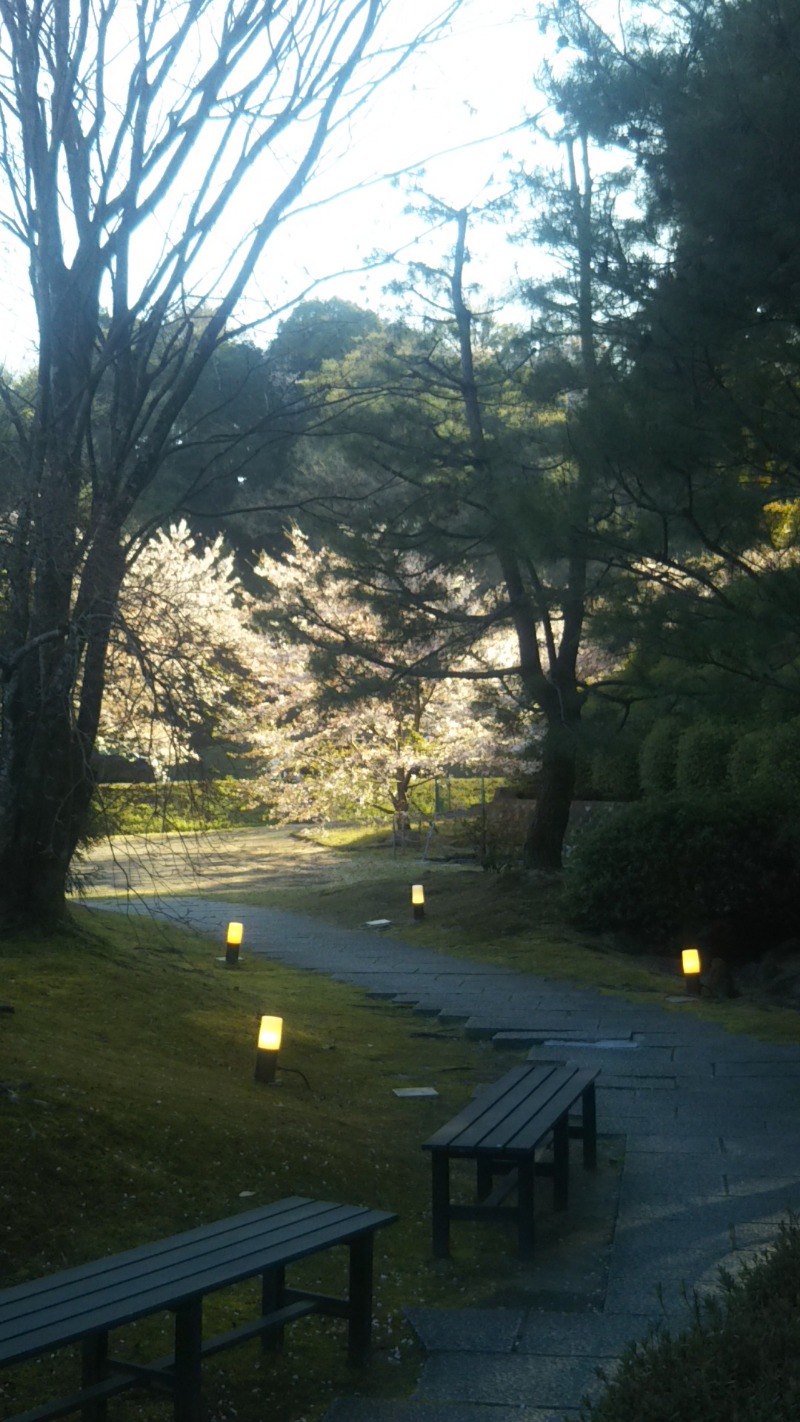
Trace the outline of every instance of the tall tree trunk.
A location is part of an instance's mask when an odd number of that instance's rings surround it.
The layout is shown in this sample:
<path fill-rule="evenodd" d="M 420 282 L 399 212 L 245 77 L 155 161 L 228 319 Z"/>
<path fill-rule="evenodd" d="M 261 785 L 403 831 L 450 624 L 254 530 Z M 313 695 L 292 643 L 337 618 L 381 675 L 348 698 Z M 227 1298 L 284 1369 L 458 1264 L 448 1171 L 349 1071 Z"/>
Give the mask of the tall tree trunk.
<path fill-rule="evenodd" d="M 64 916 L 71 861 L 85 831 L 94 784 L 91 759 L 101 710 L 104 665 L 110 627 L 124 570 L 124 556 L 111 529 L 99 530 L 84 569 L 80 597 L 65 628 L 63 599 L 44 576 L 33 586 L 32 624 L 62 629 L 21 656 L 6 679 L 3 703 L 2 750 L 3 777 L 0 786 L 0 923 L 6 928 L 32 923 L 44 929 L 54 929 Z"/>
<path fill-rule="evenodd" d="M 523 864 L 528 868 L 555 871 L 562 867 L 563 844 L 568 827 L 576 780 L 576 735 L 580 712 L 579 708 L 571 724 L 564 721 L 547 726 L 535 809 L 523 844 Z"/>

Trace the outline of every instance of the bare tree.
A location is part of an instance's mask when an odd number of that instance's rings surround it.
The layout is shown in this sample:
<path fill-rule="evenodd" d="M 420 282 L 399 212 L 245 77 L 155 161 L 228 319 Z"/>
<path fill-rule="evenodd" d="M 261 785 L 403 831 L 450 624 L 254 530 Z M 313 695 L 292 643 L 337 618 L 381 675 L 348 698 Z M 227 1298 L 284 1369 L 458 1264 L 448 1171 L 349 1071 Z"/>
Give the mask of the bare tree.
<path fill-rule="evenodd" d="M 441 29 L 461 1 L 451 0 L 411 36 L 386 31 L 391 0 L 0 0 L 0 223 L 26 256 L 38 329 L 36 383 L 24 391 L 0 384 L 0 399 L 19 448 L 18 492 L 6 522 L 1 657 L 3 696 L 0 753 L 0 922 L 52 924 L 62 915 L 68 871 L 91 796 L 90 760 L 101 708 L 109 631 L 125 571 L 132 518 L 168 454 L 182 410 L 212 354 L 236 333 L 235 313 L 268 244 L 303 192 L 332 134 L 411 53 Z M 253 221 L 241 223 L 256 193 L 262 205 Z"/>

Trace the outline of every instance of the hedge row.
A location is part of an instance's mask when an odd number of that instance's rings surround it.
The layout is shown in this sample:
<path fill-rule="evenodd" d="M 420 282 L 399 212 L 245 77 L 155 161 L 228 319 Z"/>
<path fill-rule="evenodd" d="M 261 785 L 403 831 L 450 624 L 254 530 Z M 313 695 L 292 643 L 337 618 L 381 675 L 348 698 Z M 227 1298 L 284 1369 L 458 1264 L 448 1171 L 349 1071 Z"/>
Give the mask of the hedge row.
<path fill-rule="evenodd" d="M 758 957 L 768 947 L 797 933 L 797 900 L 800 892 L 800 819 L 796 806 L 783 799 L 715 794 L 686 797 L 674 794 L 617 807 L 578 833 L 568 859 L 565 877 L 565 909 L 572 922 L 595 931 L 622 932 L 656 948 L 679 934 L 696 934 L 722 922 L 732 926 L 738 957 Z"/>
<path fill-rule="evenodd" d="M 597 1401 L 585 1404 L 581 1414 L 585 1422 L 729 1422 L 796 1422 L 800 1415 L 800 1232 L 794 1219 L 782 1226 L 776 1244 L 743 1268 L 736 1277 L 721 1273 L 721 1296 L 696 1303 L 687 1329 L 674 1334 L 666 1330 L 628 1348 L 614 1377 Z"/>
<path fill-rule="evenodd" d="M 592 750 L 581 773 L 583 793 L 606 800 L 628 800 L 674 793 L 690 794 L 702 791 L 768 795 L 792 794 L 800 799 L 800 719 L 754 728 L 723 722 L 702 721 L 687 725 L 674 718 L 664 718 L 654 723 L 642 740 L 632 730 Z"/>

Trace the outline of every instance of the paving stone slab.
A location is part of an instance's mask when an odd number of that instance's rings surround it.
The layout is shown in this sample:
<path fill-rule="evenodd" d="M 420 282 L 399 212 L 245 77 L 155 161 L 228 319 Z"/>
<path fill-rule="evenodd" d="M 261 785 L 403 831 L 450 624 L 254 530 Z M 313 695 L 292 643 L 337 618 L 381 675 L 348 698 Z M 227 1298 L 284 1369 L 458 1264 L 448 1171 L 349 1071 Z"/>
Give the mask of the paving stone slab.
<path fill-rule="evenodd" d="M 608 1359 L 585 1357 L 546 1357 L 516 1354 L 501 1358 L 486 1354 L 454 1354 L 436 1353 L 425 1362 L 415 1395 L 416 1399 L 450 1403 L 465 1402 L 514 1407 L 548 1408 L 577 1407 L 583 1398 L 599 1391 L 596 1369 L 599 1364 L 608 1363 Z"/>
<path fill-rule="evenodd" d="M 627 1078 L 645 1077 L 649 1078 L 666 1077 L 675 1078 L 678 1074 L 670 1053 L 662 1050 L 638 1047 L 636 1051 L 626 1051 L 610 1053 L 604 1051 L 602 1058 L 605 1072 Z M 582 1063 L 585 1053 L 581 1053 Z"/>
<path fill-rule="evenodd" d="M 676 1275 L 691 1280 L 701 1277 L 708 1269 L 712 1269 L 732 1251 L 735 1234 L 727 1223 L 718 1218 L 709 1219 L 705 1229 L 699 1228 L 696 1219 L 690 1217 L 683 1221 L 659 1221 L 652 1225 L 639 1222 L 638 1227 L 618 1228 L 608 1267 L 609 1284 L 628 1277 L 640 1283 L 650 1279 L 656 1283 L 662 1275 Z"/>
<path fill-rule="evenodd" d="M 747 1122 L 747 1131 L 741 1130 L 724 1134 L 720 1138 L 724 1155 L 733 1160 L 741 1158 L 748 1160 L 756 1158 L 765 1162 L 787 1158 L 791 1160 L 800 1161 L 800 1132 L 788 1133 L 784 1130 L 777 1130 L 777 1136 L 769 1134 L 766 1139 L 762 1123 L 759 1129 L 751 1129 L 751 1123 Z M 777 1121 L 773 1123 L 778 1128 L 781 1122 Z"/>
<path fill-rule="evenodd" d="M 748 1188 L 737 1186 L 732 1187 L 724 1202 L 724 1214 L 730 1227 L 766 1219 L 780 1220 L 791 1214 L 800 1214 L 800 1184 L 796 1180 L 788 1183 L 780 1183 L 769 1189 L 759 1187 L 758 1183 Z"/>
<path fill-rule="evenodd" d="M 766 1135 L 769 1127 L 769 1115 L 763 1112 L 753 1115 L 737 1109 L 732 1101 L 726 1106 L 720 1104 L 715 1107 L 711 1105 L 701 1108 L 695 1104 L 688 1103 L 679 1095 L 675 1102 L 676 1121 L 680 1127 L 717 1136 L 736 1135 L 745 1119 L 755 1132 Z"/>
<path fill-rule="evenodd" d="M 691 1133 L 687 1123 L 676 1123 L 676 1127 L 680 1126 L 686 1133 L 682 1134 L 680 1128 L 670 1133 L 658 1134 L 632 1131 L 628 1133 L 625 1147 L 626 1160 L 638 1153 L 664 1155 L 671 1157 L 684 1154 L 693 1157 L 706 1155 L 709 1159 L 725 1155 L 725 1151 L 722 1137 L 715 1138 Z M 723 1169 L 722 1165 L 718 1162 L 718 1168 Z"/>
<path fill-rule="evenodd" d="M 755 1248 L 762 1249 L 769 1248 L 777 1242 L 780 1232 L 781 1223 L 785 1221 L 785 1217 L 772 1217 L 735 1225 L 732 1230 L 732 1234 L 737 1251 L 750 1252 Z"/>
<path fill-rule="evenodd" d="M 693 1044 L 695 1039 L 693 1029 L 690 1024 L 676 1020 L 674 1024 L 657 1027 L 638 1027 L 634 1029 L 634 1037 L 646 1046 L 661 1047 L 670 1049 L 680 1043 Z"/>
<path fill-rule="evenodd" d="M 433 1403 L 383 1401 L 369 1398 L 352 1398 L 336 1400 L 326 1414 L 323 1422 L 570 1422 L 579 1417 L 576 1409 L 545 1409 L 514 1406 L 510 1407 L 463 1403 L 450 1405 Z"/>
<path fill-rule="evenodd" d="M 469 1018 L 464 1027 L 465 1036 L 472 1038 L 490 1038 L 502 1031 L 525 1031 L 542 1040 L 552 1037 L 562 1036 L 570 1042 L 570 1048 L 574 1049 L 573 1041 L 586 1035 L 586 1027 L 572 1034 L 569 1025 L 555 1020 L 547 1021 L 542 1019 L 536 1014 L 505 1013 L 499 1010 L 493 1013 L 486 1011 L 481 1015 Z"/>
<path fill-rule="evenodd" d="M 709 1100 L 723 1107 L 734 1105 L 740 1110 L 743 1106 L 757 1110 L 763 1108 L 768 1115 L 784 1110 L 790 1122 L 792 1116 L 800 1123 L 800 1092 L 797 1081 L 780 1078 L 759 1077 L 737 1078 L 717 1076 L 710 1081 L 701 1080 L 694 1076 L 684 1079 L 682 1094 L 686 1105 L 702 1107 Z"/>
<path fill-rule="evenodd" d="M 518 1348 L 520 1354 L 542 1354 L 552 1356 L 586 1356 L 595 1358 L 620 1356 L 631 1342 L 647 1337 L 663 1325 L 663 1317 L 652 1312 L 645 1314 L 565 1313 L 538 1313 L 531 1310 L 527 1313 Z"/>
<path fill-rule="evenodd" d="M 692 1302 L 694 1291 L 701 1297 L 720 1297 L 721 1293 L 716 1267 L 709 1277 L 696 1280 L 679 1274 L 669 1275 L 665 1273 L 656 1279 L 633 1280 L 629 1277 L 609 1281 L 604 1310 L 607 1315 L 652 1312 L 657 1318 L 659 1310 L 665 1321 L 684 1315 L 688 1326 L 692 1318 Z"/>
<path fill-rule="evenodd" d="M 677 1083 L 674 1074 L 652 1075 L 641 1073 L 625 1075 L 618 1075 L 616 1070 L 612 1073 L 604 1070 L 601 1083 L 603 1089 L 607 1091 L 618 1089 L 630 1090 L 673 1091 L 677 1090 Z"/>
<path fill-rule="evenodd" d="M 736 1217 L 736 1211 L 731 1209 L 731 1201 L 722 1184 L 717 1187 L 710 1187 L 704 1192 L 693 1190 L 677 1194 L 653 1182 L 646 1191 L 643 1187 L 625 1189 L 624 1181 L 620 1194 L 616 1239 L 627 1228 L 646 1229 L 679 1226 L 691 1218 L 698 1220 L 710 1214 L 717 1228 L 726 1229 Z M 743 1218 L 748 1212 L 742 1209 L 738 1215 Z"/>
<path fill-rule="evenodd" d="M 671 1092 L 655 1093 L 635 1088 L 626 1090 L 616 1089 L 606 1090 L 601 1076 L 597 1085 L 598 1117 L 598 1128 L 604 1128 L 607 1117 L 638 1118 L 645 1122 L 650 1121 L 655 1132 L 660 1131 L 660 1123 L 670 1123 L 684 1118 L 679 1114 L 681 1107 L 680 1098 Z M 631 1124 L 629 1130 L 637 1128 Z"/>
<path fill-rule="evenodd" d="M 479 1351 L 483 1353 L 510 1353 L 517 1343 L 525 1317 L 524 1311 L 499 1308 L 485 1309 L 474 1308 L 465 1310 L 407 1307 L 402 1311 L 425 1349 L 429 1353 L 440 1352 Z"/>

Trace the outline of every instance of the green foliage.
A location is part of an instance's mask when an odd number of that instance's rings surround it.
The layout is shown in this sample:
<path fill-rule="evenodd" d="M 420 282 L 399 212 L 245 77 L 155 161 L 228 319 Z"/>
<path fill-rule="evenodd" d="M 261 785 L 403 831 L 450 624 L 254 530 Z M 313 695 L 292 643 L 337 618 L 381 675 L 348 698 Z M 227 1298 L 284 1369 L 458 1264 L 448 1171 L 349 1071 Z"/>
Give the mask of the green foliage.
<path fill-rule="evenodd" d="M 641 791 L 638 760 L 638 746 L 633 737 L 628 737 L 623 734 L 595 750 L 591 760 L 591 787 L 594 797 L 615 802 L 637 799 Z"/>
<path fill-rule="evenodd" d="M 565 874 L 565 907 L 571 921 L 594 930 L 630 933 L 649 944 L 664 943 L 676 934 L 692 933 L 722 919 L 730 922 L 758 948 L 796 932 L 796 905 L 800 882 L 800 825 L 787 803 L 718 794 L 712 797 L 671 796 L 619 808 L 578 835 Z"/>
<path fill-rule="evenodd" d="M 735 739 L 734 727 L 718 723 L 699 722 L 685 730 L 678 740 L 675 765 L 675 778 L 677 791 L 687 796 L 703 790 L 724 791 L 728 784 L 728 764 L 730 752 Z"/>
<path fill-rule="evenodd" d="M 254 804 L 254 788 L 248 781 L 220 780 L 202 782 L 190 781 L 174 783 L 101 785 L 95 790 L 87 839 L 120 834 L 128 835 L 230 828 L 239 825 L 259 825 L 269 822 L 271 806 L 263 798 Z"/>
<path fill-rule="evenodd" d="M 728 764 L 728 776 L 730 789 L 737 794 L 746 794 L 756 792 L 759 782 L 759 767 L 764 739 L 771 739 L 772 728 L 761 728 L 746 732 L 738 737 L 731 749 Z"/>
<path fill-rule="evenodd" d="M 751 740 L 747 738 L 748 743 L 743 750 L 743 755 L 749 754 L 755 761 L 752 771 L 754 787 L 766 794 L 782 794 L 795 800 L 800 800 L 800 719 L 796 718 L 782 725 L 767 727 Z M 738 764 L 742 764 L 741 757 Z"/>
<path fill-rule="evenodd" d="M 662 1332 L 629 1347 L 614 1378 L 597 1401 L 583 1405 L 582 1422 L 720 1422 L 724 1417 L 740 1422 L 794 1422 L 800 1413 L 800 1355 L 798 1351 L 798 1319 L 800 1315 L 800 1231 L 794 1219 L 782 1226 L 775 1246 L 744 1266 L 737 1277 L 723 1271 L 721 1297 L 695 1301 L 693 1320 L 682 1333 Z"/>
<path fill-rule="evenodd" d="M 684 728 L 677 719 L 665 717 L 656 721 L 645 737 L 640 750 L 639 773 L 642 792 L 645 796 L 669 794 L 676 789 L 676 774 L 677 744 Z"/>
<path fill-rule="evenodd" d="M 274 805 L 267 779 L 261 778 L 254 782 L 226 778 L 203 782 L 192 781 L 151 784 L 119 784 L 98 786 L 93 799 L 88 839 L 119 834 L 133 836 L 141 834 L 221 829 L 269 824 L 274 820 Z M 497 777 L 452 777 L 425 781 L 413 787 L 410 797 L 413 819 L 428 820 L 433 816 L 471 809 L 491 800 L 497 788 L 506 786 L 507 780 Z M 375 807 L 372 811 L 343 798 L 330 816 L 331 820 L 388 822 L 389 812 Z"/>

